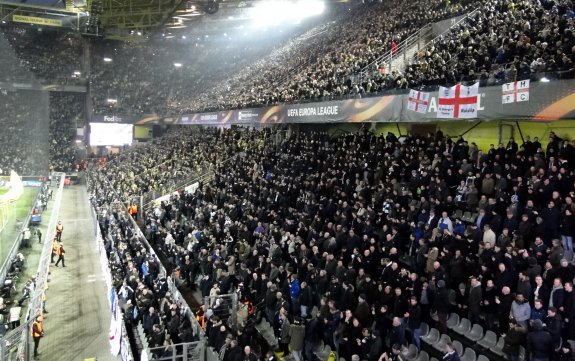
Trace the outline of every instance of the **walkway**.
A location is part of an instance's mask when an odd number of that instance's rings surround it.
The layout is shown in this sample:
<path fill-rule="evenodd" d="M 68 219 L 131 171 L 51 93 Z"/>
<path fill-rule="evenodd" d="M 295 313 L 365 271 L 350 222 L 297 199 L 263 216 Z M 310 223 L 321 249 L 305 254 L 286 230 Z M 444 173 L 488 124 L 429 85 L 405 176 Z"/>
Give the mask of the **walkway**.
<path fill-rule="evenodd" d="M 51 267 L 51 274 L 46 304 L 47 313 L 44 325 L 45 337 L 41 340 L 39 349 L 41 361 L 63 360 L 81 361 L 87 358 L 95 358 L 99 361 L 115 361 L 120 359 L 110 355 L 108 337 L 111 318 L 100 262 L 99 254 L 94 239 L 94 223 L 85 184 L 70 186 L 64 190 L 59 218 L 64 226 L 63 241 L 66 251 L 66 267 Z"/>

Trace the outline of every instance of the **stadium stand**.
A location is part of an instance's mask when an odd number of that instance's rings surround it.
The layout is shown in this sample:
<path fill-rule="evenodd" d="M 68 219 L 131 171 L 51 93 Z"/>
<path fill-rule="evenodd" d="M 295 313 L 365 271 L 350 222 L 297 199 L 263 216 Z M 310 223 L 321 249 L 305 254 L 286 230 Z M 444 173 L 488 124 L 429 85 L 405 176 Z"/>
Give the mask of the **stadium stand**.
<path fill-rule="evenodd" d="M 546 149 L 560 147 L 557 164 L 539 179 L 532 178 L 532 166 L 544 158 L 545 151 L 528 143 L 491 151 L 472 161 L 467 142 L 462 139 L 455 142 L 439 133 L 426 138 L 409 136 L 401 145 L 393 134 L 378 137 L 366 132 L 331 138 L 319 133 L 293 135 L 277 147 L 246 148 L 234 161 L 215 169 L 215 176 L 194 193 L 181 192 L 148 211 L 144 232 L 150 244 L 163 255 L 181 286 L 196 289 L 205 297 L 235 293 L 258 308 L 259 318 L 254 315 L 222 334 L 215 326 L 222 322 L 217 318 L 207 324 L 208 343 L 217 352 L 234 353 L 234 347 L 252 346 L 254 352 L 265 352 L 252 328 L 255 322 L 263 340 L 274 334 L 280 349 L 285 351 L 285 324 L 304 323 L 305 341 L 294 331 L 290 350 L 305 353 L 310 361 L 314 350 L 324 358 L 333 349 L 345 360 L 357 353 L 363 359 L 378 359 L 381 353 L 397 343 L 405 346 L 418 340 L 400 335 L 407 330 L 419 330 L 423 323 L 435 325 L 446 342 L 462 331 L 464 345 L 490 345 L 479 352 L 491 359 L 504 345 L 509 318 L 521 304 L 531 314 L 528 302 L 538 298 L 548 307 L 554 278 L 570 283 L 573 266 L 561 260 L 565 253 L 560 238 L 572 233 L 573 179 L 562 177 L 573 170 L 574 145 L 552 136 Z M 246 135 L 230 130 L 222 131 L 223 139 L 240 139 Z M 432 355 L 441 356 L 441 348 L 426 347 L 425 337 L 421 346 Z M 229 331 L 240 345 L 232 347 L 224 339 Z M 231 142 L 224 142 L 228 155 L 240 150 Z M 463 224 L 460 214 L 470 211 L 475 215 Z M 461 331 L 458 327 L 470 319 L 474 328 Z M 475 360 L 475 352 L 465 349 L 464 358 Z M 545 266 L 543 286 L 535 285 Z M 515 299 L 510 292 L 523 293 L 525 300 Z M 469 285 L 469 276 L 475 276 L 480 282 Z M 99 176 L 111 177 L 104 167 Z M 421 306 L 409 305 L 413 296 Z M 563 304 L 565 315 L 573 307 Z M 481 284 L 479 295 L 472 289 Z M 550 252 L 540 250 L 550 244 Z M 565 338 L 573 337 L 566 328 Z M 526 322 L 516 316 L 518 325 Z M 206 138 L 214 135 L 201 131 Z M 568 283 L 568 297 L 573 297 Z M 353 337 L 361 343 L 348 342 Z"/>
<path fill-rule="evenodd" d="M 551 132 L 543 144 L 526 137 L 521 146 L 513 141 L 481 151 L 470 137 L 452 138 L 440 131 L 423 136 L 409 133 L 400 139 L 392 133 L 376 134 L 365 129 L 333 136 L 306 128 L 273 142 L 271 130 L 228 129 L 172 126 L 161 137 L 90 164 L 87 179 L 126 321 L 146 342 L 155 359 L 173 353 L 179 343 L 198 341 L 205 335 L 210 351 L 224 361 L 277 357 L 313 360 L 380 360 L 384 352 L 412 360 L 443 359 L 445 351 L 455 350 L 462 360 L 539 359 L 572 359 L 571 343 L 575 340 L 575 311 L 573 237 L 575 230 L 575 143 Z M 148 43 L 114 43 L 15 27 L 3 28 L 4 37 L 18 57 L 0 51 L 0 60 L 8 63 L 2 81 L 32 80 L 47 83 L 82 84 L 87 75 L 95 113 L 175 114 L 369 95 L 389 90 L 425 87 L 479 80 L 486 86 L 518 80 L 573 76 L 573 3 L 545 1 L 419 2 L 374 2 L 331 14 L 334 20 L 300 30 L 276 43 L 220 46 L 203 40 L 189 43 L 156 39 Z M 83 96 L 53 92 L 48 99 L 5 90 L 0 94 L 2 123 L 0 168 L 31 174 L 48 168 L 35 156 L 49 149 L 52 168 L 67 171 L 77 163 L 73 140 L 74 121 L 85 117 Z M 406 69 L 353 82 L 351 78 L 425 24 L 479 10 L 412 58 Z M 194 303 L 209 301 L 194 316 L 167 291 L 171 281 Z M 39 142 L 37 120 L 50 103 L 50 143 Z M 121 205 L 140 203 L 139 231 Z M 83 74 L 86 43 L 91 46 L 89 74 Z M 208 73 L 204 70 L 215 58 L 224 60 Z M 173 65 L 193 53 L 197 61 Z"/>

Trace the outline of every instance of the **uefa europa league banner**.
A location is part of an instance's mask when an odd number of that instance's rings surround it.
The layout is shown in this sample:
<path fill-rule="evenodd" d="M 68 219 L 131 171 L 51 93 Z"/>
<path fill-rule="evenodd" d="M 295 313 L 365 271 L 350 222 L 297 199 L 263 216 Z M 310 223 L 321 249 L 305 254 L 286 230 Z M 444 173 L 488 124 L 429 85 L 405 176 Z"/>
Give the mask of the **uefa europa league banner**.
<path fill-rule="evenodd" d="M 458 85 L 427 93 L 423 90 L 406 90 L 405 94 L 301 104 L 288 104 L 259 108 L 193 114 L 180 116 L 174 123 L 181 124 L 204 124 L 208 125 L 229 124 L 318 123 L 352 122 L 401 122 L 462 121 L 474 119 L 483 120 L 516 120 L 549 121 L 565 119 L 575 119 L 575 80 L 559 80 L 547 82 L 531 82 L 527 81 L 514 82 L 496 86 L 484 87 Z"/>

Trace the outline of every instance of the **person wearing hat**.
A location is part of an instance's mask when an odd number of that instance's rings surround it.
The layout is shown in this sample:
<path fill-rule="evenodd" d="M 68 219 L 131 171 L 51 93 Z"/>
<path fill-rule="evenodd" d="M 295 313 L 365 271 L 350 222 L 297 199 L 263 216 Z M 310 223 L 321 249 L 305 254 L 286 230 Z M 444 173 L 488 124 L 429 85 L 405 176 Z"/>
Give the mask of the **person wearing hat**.
<path fill-rule="evenodd" d="M 534 320 L 531 322 L 532 330 L 527 336 L 526 345 L 526 360 L 537 361 L 549 361 L 549 355 L 552 355 L 553 351 L 553 343 L 552 338 L 548 331 L 545 330 L 543 324 L 540 320 Z"/>
<path fill-rule="evenodd" d="M 519 361 L 520 346 L 524 345 L 527 329 L 527 327 L 518 324 L 514 318 L 510 318 L 509 323 L 509 330 L 504 339 L 504 344 L 503 351 L 507 357 L 508 361 Z"/>
<path fill-rule="evenodd" d="M 446 288 L 446 284 L 444 280 L 438 280 L 437 285 L 436 296 L 434 300 L 433 309 L 437 312 L 438 318 L 438 330 L 442 333 L 446 333 L 447 329 L 447 321 L 450 311 L 450 304 L 448 292 Z"/>
<path fill-rule="evenodd" d="M 575 356 L 572 349 L 571 344 L 568 342 L 564 342 L 559 350 L 556 351 L 553 358 L 554 361 L 571 361 L 575 360 Z"/>

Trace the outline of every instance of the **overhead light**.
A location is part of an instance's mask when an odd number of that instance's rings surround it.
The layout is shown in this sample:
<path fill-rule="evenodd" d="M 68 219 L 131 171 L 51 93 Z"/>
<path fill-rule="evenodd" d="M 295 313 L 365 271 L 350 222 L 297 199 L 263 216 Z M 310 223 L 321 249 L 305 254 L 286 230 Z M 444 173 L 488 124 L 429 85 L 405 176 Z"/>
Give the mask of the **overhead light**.
<path fill-rule="evenodd" d="M 550 82 L 550 79 L 546 77 L 542 77 L 540 80 L 540 81 L 545 83 Z"/>
<path fill-rule="evenodd" d="M 174 63 L 174 65 L 177 69 L 178 68 L 182 67 L 182 64 L 180 63 Z"/>
<path fill-rule="evenodd" d="M 75 141 L 75 142 L 79 144 L 80 143 L 82 143 L 82 140 L 78 139 Z"/>
<path fill-rule="evenodd" d="M 81 74 L 81 72 L 77 70 L 76 69 L 73 73 L 73 76 L 80 76 Z"/>
<path fill-rule="evenodd" d="M 186 36 L 184 35 L 182 35 L 182 39 L 186 39 Z"/>
<path fill-rule="evenodd" d="M 112 62 L 112 59 L 108 57 L 104 57 L 103 60 L 105 62 Z"/>
<path fill-rule="evenodd" d="M 112 98 L 108 98 L 107 101 L 107 102 L 111 104 L 115 104 L 117 103 L 117 99 Z"/>

